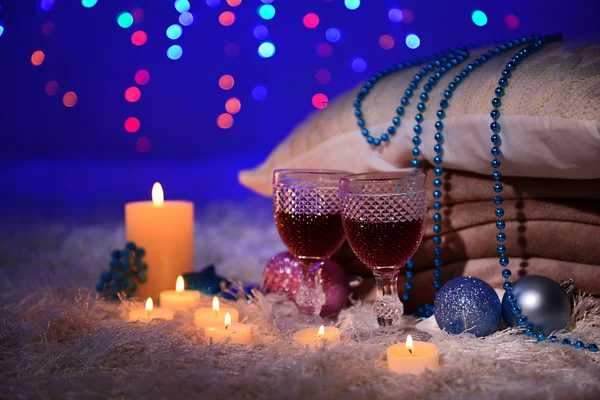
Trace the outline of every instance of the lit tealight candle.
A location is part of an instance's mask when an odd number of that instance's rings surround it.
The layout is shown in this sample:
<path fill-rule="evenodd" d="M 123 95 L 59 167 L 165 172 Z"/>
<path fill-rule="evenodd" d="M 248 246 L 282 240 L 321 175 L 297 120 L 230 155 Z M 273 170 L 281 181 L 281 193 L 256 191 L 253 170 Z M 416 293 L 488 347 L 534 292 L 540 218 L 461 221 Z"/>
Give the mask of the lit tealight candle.
<path fill-rule="evenodd" d="M 200 292 L 195 290 L 184 290 L 184 281 L 182 276 L 178 276 L 176 283 L 176 290 L 169 290 L 160 292 L 160 305 L 165 308 L 173 310 L 181 311 L 196 307 L 200 301 Z"/>
<path fill-rule="evenodd" d="M 172 288 L 172 283 L 177 277 L 193 270 L 194 204 L 188 201 L 165 201 L 163 188 L 157 181 L 152 188 L 152 201 L 129 202 L 125 206 L 126 240 L 134 242 L 140 247 L 145 249 L 146 253 L 143 260 L 148 266 L 146 273 L 148 281 L 140 285 L 136 295 L 142 298 L 151 297 L 157 302 L 160 292 Z"/>
<path fill-rule="evenodd" d="M 427 370 L 436 371 L 439 367 L 439 351 L 438 346 L 432 343 L 417 341 L 413 341 L 412 336 L 408 335 L 406 343 L 400 343 L 390 346 L 387 350 L 387 360 L 389 369 L 395 372 L 403 374 L 412 374 L 417 375 Z"/>
<path fill-rule="evenodd" d="M 145 309 L 134 309 L 130 311 L 129 316 L 129 321 L 143 321 L 147 322 L 153 319 L 159 319 L 172 320 L 174 317 L 174 312 L 168 309 L 162 308 L 154 308 L 152 298 L 148 298 L 145 305 Z"/>
<path fill-rule="evenodd" d="M 226 342 L 230 344 L 250 344 L 251 340 L 251 330 L 252 324 L 232 323 L 231 313 L 226 312 L 224 320 L 224 326 L 219 328 L 213 327 L 206 327 L 205 330 L 206 340 L 210 343 L 214 344 Z"/>
<path fill-rule="evenodd" d="M 327 344 L 339 343 L 341 341 L 340 336 L 339 329 L 335 327 L 325 327 L 322 324 L 320 328 L 309 328 L 298 331 L 293 334 L 293 339 L 312 349 L 318 348 Z"/>
<path fill-rule="evenodd" d="M 223 323 L 225 315 L 229 312 L 232 323 L 236 323 L 239 322 L 239 313 L 237 309 L 229 307 L 221 307 L 218 298 L 214 296 L 212 304 L 212 308 L 206 307 L 201 308 L 196 311 L 194 321 L 197 326 L 206 328 L 211 327 L 221 326 Z"/>

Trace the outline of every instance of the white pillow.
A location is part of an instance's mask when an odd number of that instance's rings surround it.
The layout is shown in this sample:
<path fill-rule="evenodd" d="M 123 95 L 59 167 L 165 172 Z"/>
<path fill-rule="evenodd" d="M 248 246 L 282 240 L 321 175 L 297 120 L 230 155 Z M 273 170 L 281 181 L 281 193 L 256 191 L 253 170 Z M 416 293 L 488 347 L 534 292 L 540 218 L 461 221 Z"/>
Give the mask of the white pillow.
<path fill-rule="evenodd" d="M 514 72 L 502 101 L 501 111 L 502 141 L 501 170 L 503 175 L 576 179 L 600 179 L 600 169 L 597 164 L 600 152 L 600 37 L 552 43 L 526 60 Z M 255 169 L 239 172 L 240 184 L 269 197 L 272 192 L 272 170 L 279 168 L 327 168 L 358 172 L 375 170 L 386 171 L 410 166 L 414 120 L 416 112 L 416 98 L 423 90 L 418 90 L 406 110 L 397 134 L 384 146 L 376 148 L 367 144 L 356 123 L 353 102 L 361 85 L 328 104 L 326 108 L 311 115 L 274 149 L 265 161 Z M 504 65 L 512 53 L 507 53 L 489 61 L 466 79 L 454 92 L 444 120 L 444 167 L 484 174 L 492 173 L 490 147 L 491 102 Z M 362 108 L 367 127 L 376 137 L 387 130 L 408 84 L 419 68 L 412 68 L 389 76 L 379 82 L 363 102 Z M 431 92 L 424 117 L 421 149 L 425 158 L 431 162 L 434 156 L 434 126 L 443 88 L 466 66 L 467 62 L 449 72 Z M 488 49 L 470 51 L 472 57 L 477 57 Z"/>

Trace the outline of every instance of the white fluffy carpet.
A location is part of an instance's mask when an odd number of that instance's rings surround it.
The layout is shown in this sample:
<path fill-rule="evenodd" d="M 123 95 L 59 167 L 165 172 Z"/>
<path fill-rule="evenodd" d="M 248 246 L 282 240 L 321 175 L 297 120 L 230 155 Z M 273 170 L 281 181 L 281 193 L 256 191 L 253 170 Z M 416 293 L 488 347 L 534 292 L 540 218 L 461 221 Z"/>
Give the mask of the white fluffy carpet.
<path fill-rule="evenodd" d="M 432 340 L 440 346 L 442 369 L 419 376 L 399 375 L 386 370 L 385 347 L 373 340 L 369 343 L 352 341 L 353 333 L 371 328 L 374 323 L 369 306 L 358 303 L 343 312 L 339 318 L 344 344 L 315 352 L 306 351 L 291 341 L 291 332 L 276 328 L 294 319 L 295 307 L 278 297 L 270 295 L 251 305 L 240 304 L 242 314 L 259 326 L 254 345 L 204 345 L 201 333 L 188 322 L 178 321 L 146 324 L 124 322 L 122 315 L 132 303 L 118 304 L 97 299 L 93 289 L 100 272 L 105 270 L 111 249 L 124 246 L 123 226 L 102 225 L 70 227 L 46 222 L 30 226 L 19 225 L 6 230 L 0 240 L 0 398 L 12 399 L 176 398 L 223 399 L 487 399 L 596 399 L 600 397 L 600 355 L 561 345 L 537 342 L 511 330 L 505 330 L 483 339 L 465 336 L 449 336 L 435 329 L 435 321 L 424 321 L 421 329 L 431 329 Z M 215 262 L 219 274 L 235 280 L 257 281 L 268 258 L 283 249 L 267 209 L 248 204 L 242 206 L 218 206 L 201 213 L 196 229 L 196 268 Z M 567 337 L 600 343 L 600 314 L 596 302 L 581 295 Z"/>

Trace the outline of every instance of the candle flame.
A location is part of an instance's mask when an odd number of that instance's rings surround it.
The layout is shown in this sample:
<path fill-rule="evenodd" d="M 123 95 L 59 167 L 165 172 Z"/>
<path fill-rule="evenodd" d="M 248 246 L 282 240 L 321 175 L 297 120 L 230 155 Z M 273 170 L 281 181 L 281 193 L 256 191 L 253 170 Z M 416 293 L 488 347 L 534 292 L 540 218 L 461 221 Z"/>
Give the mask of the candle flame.
<path fill-rule="evenodd" d="M 164 202 L 164 192 L 160 182 L 155 182 L 152 188 L 152 199 L 153 203 L 155 206 L 159 206 L 163 204 Z"/>
<path fill-rule="evenodd" d="M 145 305 L 145 310 L 148 311 L 152 311 L 153 309 L 153 302 L 152 298 L 148 298 Z"/>
<path fill-rule="evenodd" d="M 219 311 L 220 307 L 218 298 L 214 296 L 212 304 L 212 308 L 215 313 L 215 314 Z"/>
<path fill-rule="evenodd" d="M 184 281 L 182 276 L 178 276 L 177 280 L 176 281 L 176 292 L 179 293 L 183 292 L 184 290 Z"/>
<path fill-rule="evenodd" d="M 406 348 L 410 350 L 415 348 L 414 347 L 413 340 L 411 335 L 408 335 L 406 341 Z"/>
<path fill-rule="evenodd" d="M 225 324 L 225 328 L 227 329 L 231 323 L 231 316 L 229 312 L 227 312 L 225 316 L 224 323 Z"/>
<path fill-rule="evenodd" d="M 323 337 L 325 332 L 324 327 L 325 326 L 321 325 L 318 331 L 317 337 Z"/>

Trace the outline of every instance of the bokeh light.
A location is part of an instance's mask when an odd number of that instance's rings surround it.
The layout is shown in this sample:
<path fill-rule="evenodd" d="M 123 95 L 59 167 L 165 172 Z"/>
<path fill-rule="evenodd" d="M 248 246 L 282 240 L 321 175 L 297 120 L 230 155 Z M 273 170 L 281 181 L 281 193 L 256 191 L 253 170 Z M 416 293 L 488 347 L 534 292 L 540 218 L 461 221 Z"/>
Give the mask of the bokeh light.
<path fill-rule="evenodd" d="M 166 33 L 167 37 L 172 40 L 175 40 L 181 37 L 183 31 L 182 30 L 181 26 L 177 24 L 173 24 L 167 28 Z"/>
<path fill-rule="evenodd" d="M 505 17 L 505 22 L 507 26 L 511 29 L 518 29 L 520 25 L 520 23 L 519 19 L 516 15 L 512 14 L 507 14 Z"/>
<path fill-rule="evenodd" d="M 233 123 L 233 117 L 232 115 L 227 113 L 223 113 L 218 116 L 217 120 L 217 124 L 219 128 L 224 129 L 228 129 L 232 127 Z"/>
<path fill-rule="evenodd" d="M 135 23 L 139 23 L 143 22 L 144 18 L 145 18 L 145 14 L 142 8 L 136 8 L 132 10 L 131 9 L 131 14 Z"/>
<path fill-rule="evenodd" d="M 97 0 L 81 0 L 82 6 L 86 8 L 90 8 L 96 5 L 97 4 Z"/>
<path fill-rule="evenodd" d="M 257 39 L 262 40 L 266 39 L 268 35 L 268 28 L 264 25 L 261 24 L 256 26 L 253 29 L 253 34 Z"/>
<path fill-rule="evenodd" d="M 339 29 L 335 28 L 328 28 L 325 34 L 326 38 L 329 42 L 338 42 L 341 38 L 341 32 Z"/>
<path fill-rule="evenodd" d="M 189 11 L 190 7 L 190 4 L 188 0 L 176 0 L 174 4 L 176 10 L 180 13 L 186 12 Z"/>
<path fill-rule="evenodd" d="M 388 12 L 388 17 L 391 22 L 400 23 L 403 19 L 403 14 L 401 10 L 397 8 L 390 8 Z"/>
<path fill-rule="evenodd" d="M 410 34 L 406 36 L 405 42 L 408 48 L 409 47 L 411 49 L 415 49 L 419 47 L 420 45 L 420 39 L 417 35 L 413 34 Z"/>
<path fill-rule="evenodd" d="M 252 92 L 252 96 L 255 100 L 260 101 L 261 101 L 265 100 L 268 92 L 266 87 L 263 85 L 257 85 L 253 88 Z"/>
<path fill-rule="evenodd" d="M 236 114 L 240 111 L 241 107 L 241 103 L 239 99 L 234 97 L 227 99 L 225 106 L 226 111 L 231 114 Z"/>
<path fill-rule="evenodd" d="M 126 29 L 127 28 L 131 27 L 134 21 L 133 22 L 133 17 L 130 13 L 126 12 L 123 12 L 119 14 L 117 18 L 117 22 L 119 26 Z"/>
<path fill-rule="evenodd" d="M 54 33 L 55 29 L 55 25 L 53 22 L 49 21 L 48 21 L 44 23 L 41 28 L 42 34 L 45 36 L 50 36 Z M 0 25 L 1 27 L 1 22 Z"/>
<path fill-rule="evenodd" d="M 224 48 L 224 54 L 228 57 L 235 57 L 239 54 L 240 50 L 240 46 L 236 43 L 231 42 L 231 43 L 226 44 Z"/>
<path fill-rule="evenodd" d="M 389 35 L 386 34 L 379 37 L 379 44 L 382 49 L 388 50 L 393 48 L 395 44 L 395 41 L 393 37 Z"/>
<path fill-rule="evenodd" d="M 145 153 L 150 151 L 151 147 L 151 140 L 146 137 L 141 137 L 136 140 L 136 150 L 141 153 Z"/>
<path fill-rule="evenodd" d="M 44 52 L 40 50 L 37 50 L 32 54 L 31 59 L 31 63 L 35 66 L 40 66 L 43 62 L 45 60 L 45 56 Z"/>
<path fill-rule="evenodd" d="M 235 21 L 235 15 L 233 12 L 229 11 L 225 11 L 220 14 L 218 19 L 222 26 L 228 26 L 232 25 Z"/>
<path fill-rule="evenodd" d="M 48 96 L 54 96 L 58 93 L 59 89 L 59 86 L 57 82 L 55 81 L 49 81 L 46 85 L 45 87 L 45 91 Z"/>
<path fill-rule="evenodd" d="M 319 43 L 317 46 L 317 54 L 322 57 L 326 58 L 331 56 L 333 52 L 333 47 L 328 43 Z"/>
<path fill-rule="evenodd" d="M 137 71 L 134 78 L 135 82 L 139 85 L 145 85 L 149 82 L 150 78 L 150 74 L 145 70 L 141 70 Z"/>
<path fill-rule="evenodd" d="M 235 7 L 239 6 L 242 2 L 242 0 L 226 0 L 227 4 L 231 6 L 231 7 Z"/>
<path fill-rule="evenodd" d="M 40 8 L 45 11 L 49 11 L 52 8 L 54 4 L 54 0 L 41 0 L 40 3 Z"/>
<path fill-rule="evenodd" d="M 405 23 L 410 23 L 414 21 L 414 12 L 409 9 L 403 9 L 401 10 L 402 16 L 402 22 Z"/>
<path fill-rule="evenodd" d="M 4 31 L 4 26 L 2 22 L 0 20 L 0 38 L 3 35 Z"/>
<path fill-rule="evenodd" d="M 192 24 L 194 20 L 193 16 L 192 14 L 188 12 L 183 12 L 185 13 L 180 14 L 179 19 L 179 23 L 184 26 L 188 26 Z"/>
<path fill-rule="evenodd" d="M 317 27 L 320 21 L 319 16 L 313 13 L 307 13 L 303 18 L 303 23 L 306 28 L 312 29 Z"/>
<path fill-rule="evenodd" d="M 229 90 L 233 88 L 234 84 L 234 78 L 230 75 L 225 75 L 221 76 L 218 82 L 220 88 L 224 90 Z"/>
<path fill-rule="evenodd" d="M 329 70 L 325 69 L 320 69 L 316 71 L 315 76 L 316 80 L 320 83 L 322 84 L 326 84 L 330 82 L 332 76 Z"/>
<path fill-rule="evenodd" d="M 77 96 L 74 92 L 70 91 L 70 92 L 65 93 L 63 97 L 63 104 L 67 107 L 72 107 L 76 105 L 78 99 Z"/>
<path fill-rule="evenodd" d="M 349 9 L 350 10 L 356 10 L 360 5 L 360 0 L 344 0 L 345 7 Z"/>
<path fill-rule="evenodd" d="M 131 37 L 131 40 L 134 45 L 139 46 L 140 46 L 144 45 L 147 41 L 147 34 L 143 31 L 139 30 L 139 31 L 134 32 Z"/>
<path fill-rule="evenodd" d="M 262 4 L 258 9 L 258 13 L 260 17 L 266 20 L 270 20 L 270 19 L 274 18 L 276 11 L 274 7 L 272 5 L 268 4 Z"/>
<path fill-rule="evenodd" d="M 328 101 L 328 97 L 325 94 L 321 93 L 316 93 L 312 98 L 312 104 L 315 108 L 320 109 L 324 109 L 327 105 Z"/>
<path fill-rule="evenodd" d="M 472 14 L 472 20 L 474 24 L 481 27 L 486 25 L 488 21 L 487 15 L 482 11 L 480 10 L 475 10 Z"/>
<path fill-rule="evenodd" d="M 355 57 L 351 59 L 351 68 L 356 72 L 363 72 L 367 69 L 367 64 L 365 60 L 361 57 Z"/>
<path fill-rule="evenodd" d="M 127 88 L 126 90 L 124 96 L 125 94 L 125 99 L 129 102 L 133 103 L 138 101 L 141 97 L 141 93 L 140 89 L 134 86 Z"/>
<path fill-rule="evenodd" d="M 218 7 L 220 5 L 221 1 L 222 0 L 205 0 L 205 2 L 209 7 L 214 8 Z"/>
<path fill-rule="evenodd" d="M 275 53 L 276 49 L 272 42 L 262 42 L 258 48 L 258 53 L 261 57 L 265 58 L 269 58 L 273 56 Z"/>
<path fill-rule="evenodd" d="M 183 51 L 183 50 L 181 46 L 177 45 L 171 45 L 167 50 L 167 57 L 172 60 L 177 60 L 182 57 Z"/>
<path fill-rule="evenodd" d="M 129 133 L 133 133 L 137 132 L 140 128 L 140 122 L 138 118 L 134 117 L 130 117 L 125 120 L 124 126 L 125 130 Z"/>

